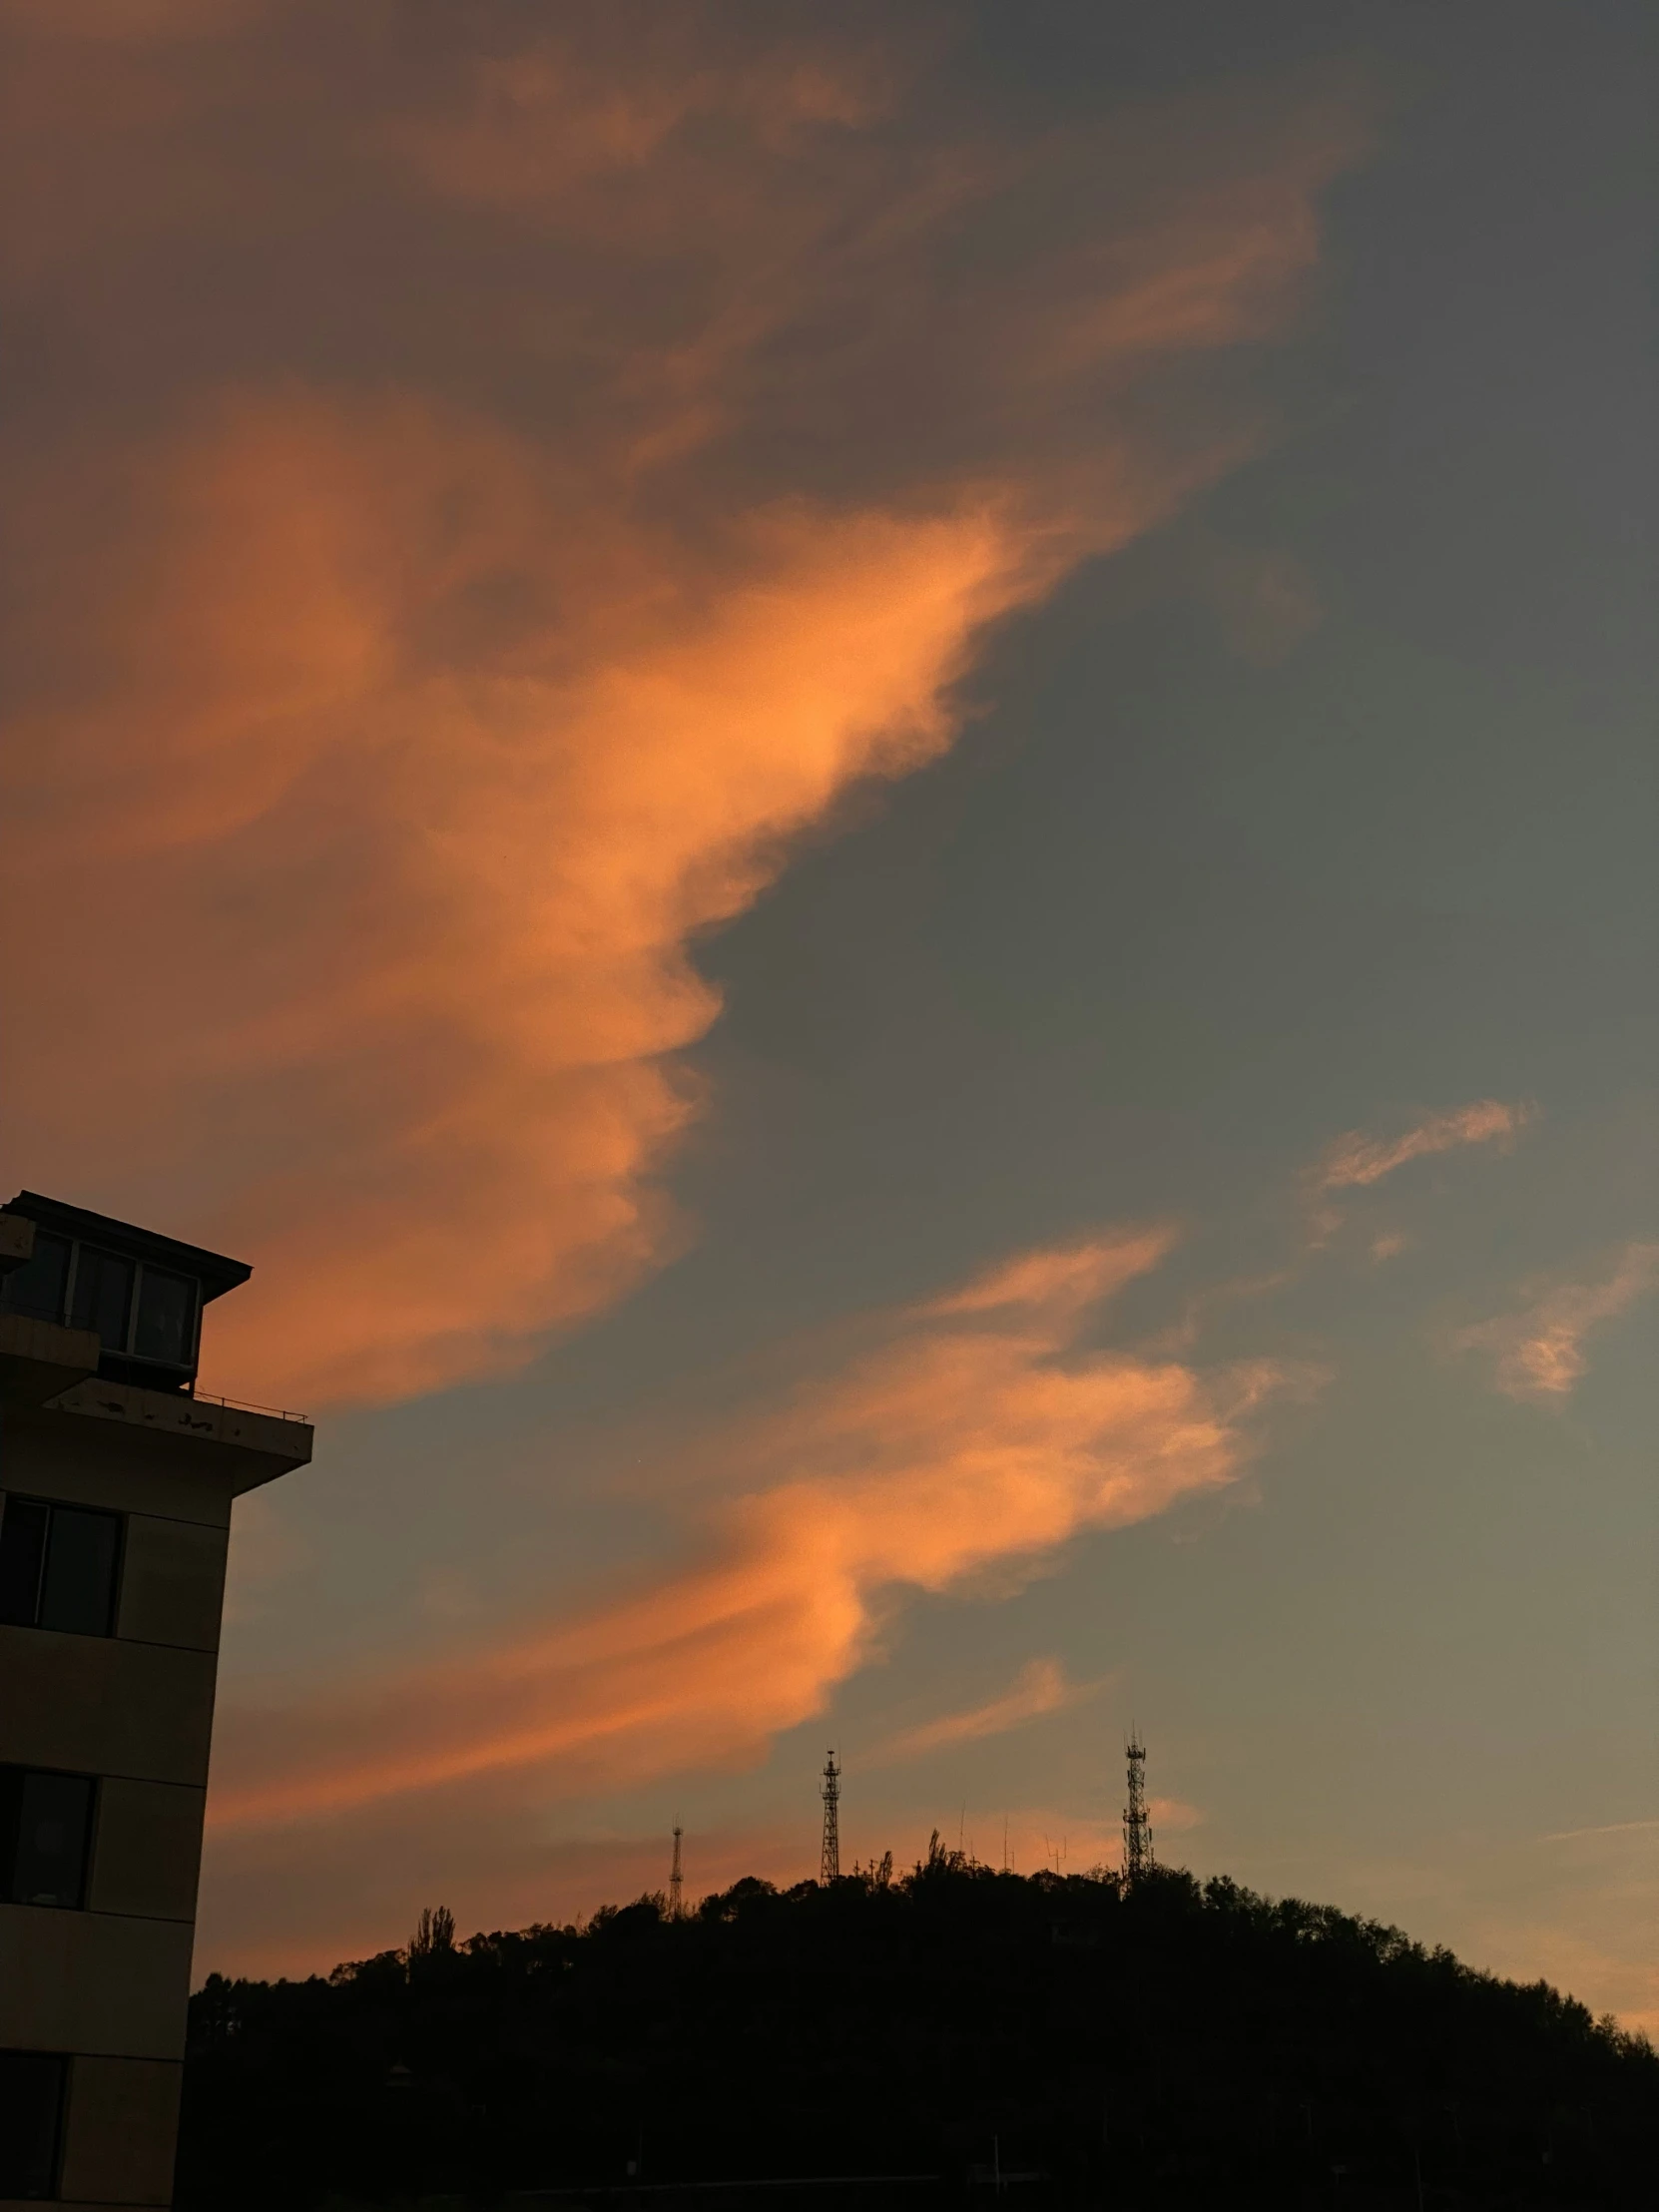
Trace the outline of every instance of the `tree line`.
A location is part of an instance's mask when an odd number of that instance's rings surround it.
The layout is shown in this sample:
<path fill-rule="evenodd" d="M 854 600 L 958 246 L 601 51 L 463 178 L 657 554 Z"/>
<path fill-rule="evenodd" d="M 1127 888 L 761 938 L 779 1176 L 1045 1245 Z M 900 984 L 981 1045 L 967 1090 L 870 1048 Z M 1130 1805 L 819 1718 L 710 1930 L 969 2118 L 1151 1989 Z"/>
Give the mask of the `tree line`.
<path fill-rule="evenodd" d="M 896 1880 L 889 1863 L 820 1886 L 744 1881 L 677 1918 L 657 1894 L 583 1922 L 458 1937 L 451 1915 L 428 1911 L 408 1945 L 299 1982 L 210 1979 L 193 2000 L 178 2204 L 182 2212 L 451 2201 L 491 2208 L 515 2191 L 562 2189 L 570 2201 L 672 2208 L 674 2184 L 911 2177 L 811 2194 L 811 2203 L 914 2204 L 1011 2195 L 1032 2206 L 1153 2207 L 1595 2207 L 1645 2203 L 1659 2173 L 1659 2061 L 1649 2046 L 1542 1982 L 1518 1986 L 1337 1910 L 1161 1869 L 1128 1892 L 1114 1877 L 1000 1873 L 937 1846 Z M 732 2204 L 806 2201 L 748 2186 Z M 684 2200 L 715 2212 L 721 2193 L 703 2186 Z"/>

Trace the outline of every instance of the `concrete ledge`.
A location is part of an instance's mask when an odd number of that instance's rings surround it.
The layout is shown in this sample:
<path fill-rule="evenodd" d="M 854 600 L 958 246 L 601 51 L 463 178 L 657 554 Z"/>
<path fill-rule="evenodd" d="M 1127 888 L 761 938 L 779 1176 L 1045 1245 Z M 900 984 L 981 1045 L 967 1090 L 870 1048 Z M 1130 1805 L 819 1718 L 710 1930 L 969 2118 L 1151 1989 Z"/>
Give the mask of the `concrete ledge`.
<path fill-rule="evenodd" d="M 15 1407 L 5 1413 L 4 1486 L 21 1494 L 129 1513 L 136 1512 L 223 1529 L 229 1527 L 234 1499 L 230 1481 L 215 1460 L 215 1447 L 176 1449 L 170 1442 L 111 1421 L 66 1420 L 48 1408 Z"/>
<path fill-rule="evenodd" d="M 96 1372 L 101 1350 L 97 1334 L 65 1328 L 23 1313 L 0 1311 L 0 1399 L 14 1405 L 40 1405 Z"/>
<path fill-rule="evenodd" d="M 76 1382 L 50 1399 L 49 1412 L 119 1425 L 128 1430 L 174 1440 L 194 1440 L 212 1451 L 213 1458 L 230 1477 L 235 1495 L 310 1461 L 314 1433 L 309 1423 L 173 1392 L 153 1390 L 96 1378 Z"/>

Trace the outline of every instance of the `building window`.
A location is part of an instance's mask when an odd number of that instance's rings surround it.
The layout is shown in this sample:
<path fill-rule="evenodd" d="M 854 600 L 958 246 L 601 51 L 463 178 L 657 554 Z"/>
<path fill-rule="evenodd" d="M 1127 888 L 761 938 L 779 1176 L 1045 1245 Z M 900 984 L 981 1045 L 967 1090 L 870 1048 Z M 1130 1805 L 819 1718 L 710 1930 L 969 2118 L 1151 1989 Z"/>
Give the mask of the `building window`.
<path fill-rule="evenodd" d="M 79 1910 L 84 1904 L 96 1787 L 91 1777 L 0 1766 L 0 1898 L 9 1903 Z"/>
<path fill-rule="evenodd" d="M 133 1262 L 84 1244 L 77 1248 L 71 1296 L 70 1326 L 96 1333 L 107 1350 L 126 1350 L 132 1306 L 135 1269 Z"/>
<path fill-rule="evenodd" d="M 29 2051 L 0 2051 L 0 2199 L 48 2200 L 56 2196 L 68 2065 L 65 2056 Z"/>
<path fill-rule="evenodd" d="M 63 1322 L 72 1248 L 69 1240 L 36 1230 L 31 1259 L 5 1277 L 0 1296 L 7 1308 L 56 1323 Z"/>
<path fill-rule="evenodd" d="M 111 1634 L 122 1522 L 118 1514 L 7 1495 L 0 1524 L 0 1623 L 100 1636 Z"/>
<path fill-rule="evenodd" d="M 89 1244 L 37 1231 L 32 1258 L 0 1282 L 0 1306 L 98 1335 L 105 1357 L 105 1367 L 119 1379 L 175 1386 L 195 1366 L 201 1284 L 196 1279 L 165 1268 L 137 1262 Z"/>
<path fill-rule="evenodd" d="M 191 1365 L 194 1346 L 197 1285 L 192 1279 L 147 1266 L 142 1267 L 136 1315 L 133 1327 L 132 1350 L 136 1357 L 182 1368 Z"/>

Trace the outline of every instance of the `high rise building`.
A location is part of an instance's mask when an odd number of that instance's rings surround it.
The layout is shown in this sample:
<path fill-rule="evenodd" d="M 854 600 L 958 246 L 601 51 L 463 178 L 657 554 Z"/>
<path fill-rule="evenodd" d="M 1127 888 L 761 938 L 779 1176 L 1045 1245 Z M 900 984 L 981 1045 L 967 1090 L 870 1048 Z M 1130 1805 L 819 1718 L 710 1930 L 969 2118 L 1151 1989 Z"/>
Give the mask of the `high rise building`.
<path fill-rule="evenodd" d="M 203 1308 L 249 1279 L 245 1264 L 24 1191 L 0 1213 L 0 2212 L 22 2202 L 96 2212 L 170 2204 L 227 1547 L 234 1498 L 309 1460 L 313 1432 L 300 1418 L 200 1396 L 196 1384 Z"/>

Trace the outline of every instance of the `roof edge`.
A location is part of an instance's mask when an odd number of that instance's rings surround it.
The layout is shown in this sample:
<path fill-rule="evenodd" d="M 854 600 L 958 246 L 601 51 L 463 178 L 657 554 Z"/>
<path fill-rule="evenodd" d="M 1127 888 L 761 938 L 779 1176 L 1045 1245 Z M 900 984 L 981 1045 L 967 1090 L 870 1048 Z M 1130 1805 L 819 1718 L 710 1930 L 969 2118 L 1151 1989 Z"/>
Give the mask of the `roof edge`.
<path fill-rule="evenodd" d="M 6 1203 L 4 1211 L 32 1221 L 39 1228 L 120 1248 L 126 1255 L 193 1275 L 202 1282 L 205 1303 L 249 1281 L 253 1266 L 164 1235 L 24 1189 Z"/>

